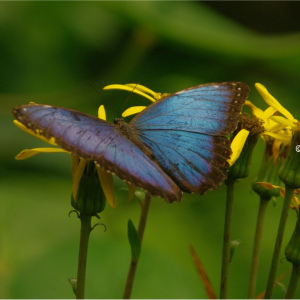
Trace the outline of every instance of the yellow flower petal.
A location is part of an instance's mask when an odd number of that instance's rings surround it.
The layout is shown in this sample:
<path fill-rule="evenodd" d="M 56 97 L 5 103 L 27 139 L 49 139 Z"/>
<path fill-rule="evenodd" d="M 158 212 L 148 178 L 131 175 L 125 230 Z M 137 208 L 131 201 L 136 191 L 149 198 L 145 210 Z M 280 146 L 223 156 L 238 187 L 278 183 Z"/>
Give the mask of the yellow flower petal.
<path fill-rule="evenodd" d="M 135 195 L 135 186 L 127 182 L 126 182 L 128 189 L 128 201 L 127 199 L 128 203 Z"/>
<path fill-rule="evenodd" d="M 249 131 L 245 129 L 241 129 L 234 138 L 231 144 L 232 154 L 229 160 L 228 161 L 231 167 L 233 165 L 240 155 L 240 153 L 241 153 L 245 143 L 249 134 Z"/>
<path fill-rule="evenodd" d="M 292 200 L 291 198 L 293 205 L 294 203 L 294 208 L 297 212 L 298 215 L 299 213 L 300 202 L 298 198 L 298 196 L 297 198 L 294 194 L 292 198 Z"/>
<path fill-rule="evenodd" d="M 36 130 L 36 132 L 30 129 L 29 129 L 21 123 L 19 121 L 15 120 L 13 122 L 18 128 L 35 137 L 40 139 L 41 140 L 50 144 L 53 145 L 57 146 L 56 142 L 55 144 L 55 139 L 53 137 L 49 139 L 48 139 L 43 136 L 39 134 L 39 130 Z"/>
<path fill-rule="evenodd" d="M 100 168 L 98 165 L 96 165 L 98 176 L 104 193 L 107 200 L 111 207 L 115 208 L 116 207 L 116 203 L 114 195 L 113 183 L 113 179 L 112 174 L 109 173 Z"/>
<path fill-rule="evenodd" d="M 267 182 L 256 182 L 259 184 L 264 187 L 268 189 L 274 188 L 278 188 L 283 189 L 281 186 L 273 185 Z"/>
<path fill-rule="evenodd" d="M 288 119 L 293 122 L 295 120 L 291 113 L 286 110 L 268 91 L 262 84 L 258 83 L 256 83 L 255 86 L 257 90 L 262 97 L 268 105 L 274 108 Z"/>
<path fill-rule="evenodd" d="M 263 110 L 262 110 L 254 105 L 253 103 L 248 100 L 246 100 L 245 103 L 245 105 L 249 107 L 251 109 L 252 113 L 255 117 L 260 118 L 260 117 L 263 113 Z"/>
<path fill-rule="evenodd" d="M 279 155 L 280 149 L 281 143 L 282 145 L 282 140 L 276 139 L 275 139 L 272 146 L 272 151 L 274 159 L 274 161 L 275 163 Z"/>
<path fill-rule="evenodd" d="M 168 93 L 159 93 L 155 92 L 148 88 L 142 85 L 136 84 L 125 84 L 125 85 L 130 87 L 135 88 L 135 87 L 142 92 L 143 92 L 152 96 L 155 100 L 159 100 L 164 97 L 170 94 Z"/>
<path fill-rule="evenodd" d="M 104 106 L 105 105 L 101 105 L 100 107 L 99 105 L 98 113 L 98 117 L 99 119 L 106 120 L 106 112 Z"/>
<path fill-rule="evenodd" d="M 131 84 L 125 84 L 125 85 L 138 90 L 147 94 L 151 95 L 152 97 L 156 99 L 158 93 L 157 93 L 146 87 L 142 85 L 133 83 Z"/>
<path fill-rule="evenodd" d="M 268 107 L 262 114 L 260 118 L 263 120 L 265 120 L 269 118 L 273 115 L 274 115 L 275 111 L 276 113 L 277 111 L 276 109 L 272 107 Z"/>
<path fill-rule="evenodd" d="M 287 127 L 288 126 L 292 128 L 296 126 L 295 125 L 294 122 L 291 121 L 281 116 L 273 116 L 270 118 L 274 121 L 279 124 L 283 124 Z"/>
<path fill-rule="evenodd" d="M 71 154 L 71 158 L 72 174 L 72 178 L 73 178 L 78 165 L 80 160 L 79 161 L 79 157 L 77 155 Z"/>
<path fill-rule="evenodd" d="M 113 84 L 111 85 L 106 86 L 102 89 L 106 90 L 115 89 L 128 91 L 133 93 L 138 94 L 146 98 L 152 102 L 156 102 L 156 100 L 152 97 L 145 93 L 133 87 L 125 85 L 115 84 Z"/>
<path fill-rule="evenodd" d="M 87 160 L 83 159 L 80 159 L 80 161 L 75 171 L 72 175 L 73 175 L 73 179 L 72 192 L 74 200 L 76 201 L 76 197 L 79 186 L 80 181 L 82 177 L 83 173 L 87 163 Z M 72 162 L 73 164 L 73 161 Z"/>
<path fill-rule="evenodd" d="M 134 106 L 132 107 L 131 107 L 127 109 L 122 113 L 122 117 L 126 117 L 134 114 L 140 113 L 142 111 L 147 107 L 145 106 Z"/>
<path fill-rule="evenodd" d="M 69 152 L 60 148 L 48 148 L 44 147 L 46 148 L 41 148 L 25 149 L 20 152 L 20 153 L 14 158 L 18 160 L 23 160 L 31 157 L 36 155 L 40 153 L 69 153 Z"/>
<path fill-rule="evenodd" d="M 269 119 L 269 121 L 272 121 L 267 123 L 269 123 L 268 126 L 265 126 L 265 123 L 264 126 L 265 130 L 269 132 L 275 132 L 275 133 L 280 131 L 285 128 L 286 128 L 286 125 L 285 124 L 281 124 L 277 123 L 274 121 Z"/>
<path fill-rule="evenodd" d="M 266 131 L 272 131 L 272 132 L 276 130 L 280 130 L 285 127 L 287 126 L 280 124 L 277 123 L 273 120 L 269 118 L 263 121 L 263 126 Z M 280 129 L 277 129 L 278 128 Z"/>
<path fill-rule="evenodd" d="M 289 142 L 291 139 L 292 138 L 284 134 L 280 134 L 271 132 L 264 132 L 261 134 L 265 135 L 270 136 L 276 139 L 278 139 L 282 141 Z"/>

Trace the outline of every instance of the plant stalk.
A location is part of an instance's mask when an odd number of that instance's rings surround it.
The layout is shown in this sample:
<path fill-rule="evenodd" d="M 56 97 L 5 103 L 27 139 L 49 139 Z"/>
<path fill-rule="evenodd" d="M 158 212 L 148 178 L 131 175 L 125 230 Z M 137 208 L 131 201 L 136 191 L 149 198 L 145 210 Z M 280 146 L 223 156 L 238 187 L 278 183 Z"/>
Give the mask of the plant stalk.
<path fill-rule="evenodd" d="M 229 270 L 230 260 L 230 250 L 231 234 L 232 220 L 233 208 L 234 194 L 234 190 L 235 180 L 231 179 L 231 180 L 227 179 L 227 194 L 225 214 L 225 219 L 224 230 L 223 241 L 222 264 L 221 276 L 220 297 L 222 299 L 227 299 L 228 285 Z"/>
<path fill-rule="evenodd" d="M 267 286 L 266 288 L 265 299 L 270 299 L 272 295 L 274 285 L 277 271 L 280 254 L 281 247 L 285 229 L 285 227 L 288 215 L 291 199 L 294 191 L 295 190 L 286 186 L 284 199 L 281 216 L 278 229 L 275 245 L 270 269 L 269 274 Z"/>
<path fill-rule="evenodd" d="M 297 288 L 298 283 L 300 276 L 300 266 L 298 265 L 293 265 L 293 268 L 291 276 L 288 287 L 287 292 L 285 298 L 286 299 L 293 299 L 294 297 L 295 292 Z"/>
<path fill-rule="evenodd" d="M 250 276 L 248 292 L 248 299 L 254 299 L 255 297 L 257 278 L 259 262 L 259 259 L 261 244 L 263 229 L 264 220 L 267 207 L 270 200 L 270 198 L 268 198 L 260 197 L 260 202 L 257 219 L 255 236 L 253 249 L 252 260 Z"/>
<path fill-rule="evenodd" d="M 137 231 L 140 239 L 141 245 L 142 243 L 143 237 L 147 221 L 148 214 L 151 201 L 151 197 L 150 194 L 146 193 L 145 198 L 141 205 L 141 212 L 138 229 Z M 135 275 L 139 260 L 135 260 L 131 260 L 126 283 L 123 296 L 123 299 L 130 299 L 133 285 L 135 277 Z"/>
<path fill-rule="evenodd" d="M 91 230 L 91 216 L 88 216 L 81 212 L 80 217 L 81 224 L 80 239 L 79 252 L 78 263 L 77 276 L 76 297 L 78 299 L 84 299 L 85 288 L 86 266 L 87 258 L 88 246 L 89 238 Z"/>

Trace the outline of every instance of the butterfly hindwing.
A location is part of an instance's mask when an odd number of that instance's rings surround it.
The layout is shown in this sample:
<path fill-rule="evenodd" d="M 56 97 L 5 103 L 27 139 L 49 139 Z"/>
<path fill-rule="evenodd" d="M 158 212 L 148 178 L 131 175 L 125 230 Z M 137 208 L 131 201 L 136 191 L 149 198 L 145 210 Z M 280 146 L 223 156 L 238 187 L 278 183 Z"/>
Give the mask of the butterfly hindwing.
<path fill-rule="evenodd" d="M 210 189 L 216 189 L 226 177 L 226 172 L 228 168 L 228 164 L 227 160 L 231 153 L 229 140 L 224 137 L 216 136 L 211 136 L 192 132 L 169 130 L 147 130 L 139 133 L 139 139 L 150 148 L 158 162 L 164 170 L 179 186 L 183 191 L 190 192 L 197 192 L 201 194 Z"/>
<path fill-rule="evenodd" d="M 117 127 L 103 120 L 75 111 L 51 106 L 35 104 L 31 104 L 14 108 L 13 112 L 16 119 L 26 126 L 34 131 L 39 130 L 40 133 L 48 139 L 54 137 L 56 143 L 64 149 L 74 154 L 89 160 L 95 160 L 103 169 L 114 173 L 120 178 L 145 189 L 153 196 L 160 196 L 170 202 L 179 201 L 182 193 L 177 185 L 154 163 L 133 143 L 121 134 Z"/>

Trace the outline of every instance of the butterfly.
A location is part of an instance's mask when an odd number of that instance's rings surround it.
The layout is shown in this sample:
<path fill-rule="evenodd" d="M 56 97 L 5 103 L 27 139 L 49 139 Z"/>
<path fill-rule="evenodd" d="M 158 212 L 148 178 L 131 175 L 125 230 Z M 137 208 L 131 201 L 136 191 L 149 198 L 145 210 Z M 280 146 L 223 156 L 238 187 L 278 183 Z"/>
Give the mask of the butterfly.
<path fill-rule="evenodd" d="M 236 129 L 241 109 L 249 92 L 249 88 L 247 84 L 240 82 L 224 82 L 198 85 L 169 95 L 150 105 L 128 123 L 121 118 L 116 118 L 113 124 L 84 113 L 59 107 L 40 104 L 31 104 L 19 106 L 13 109 L 13 114 L 16 119 L 28 128 L 39 133 L 48 139 L 53 138 L 60 147 L 82 158 L 94 161 L 102 168 L 108 172 L 114 173 L 120 178 L 146 190 L 153 196 L 160 196 L 169 202 L 180 201 L 182 196 L 182 192 L 202 194 L 209 190 L 218 188 L 226 176 L 229 165 L 227 161 L 231 154 L 230 141 L 224 136 Z"/>

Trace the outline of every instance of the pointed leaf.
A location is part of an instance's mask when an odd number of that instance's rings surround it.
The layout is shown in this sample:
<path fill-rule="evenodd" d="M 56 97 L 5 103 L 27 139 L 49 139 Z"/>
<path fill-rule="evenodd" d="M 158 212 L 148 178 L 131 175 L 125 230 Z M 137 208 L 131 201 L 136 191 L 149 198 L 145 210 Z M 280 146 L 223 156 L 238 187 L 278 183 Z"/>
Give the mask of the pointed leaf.
<path fill-rule="evenodd" d="M 231 262 L 236 249 L 240 244 L 242 242 L 238 240 L 234 240 L 230 242 L 230 262 Z"/>
<path fill-rule="evenodd" d="M 137 261 L 140 255 L 141 249 L 141 244 L 139 236 L 135 227 L 132 221 L 129 218 L 128 223 L 128 237 L 131 248 L 131 258 L 133 261 Z"/>

